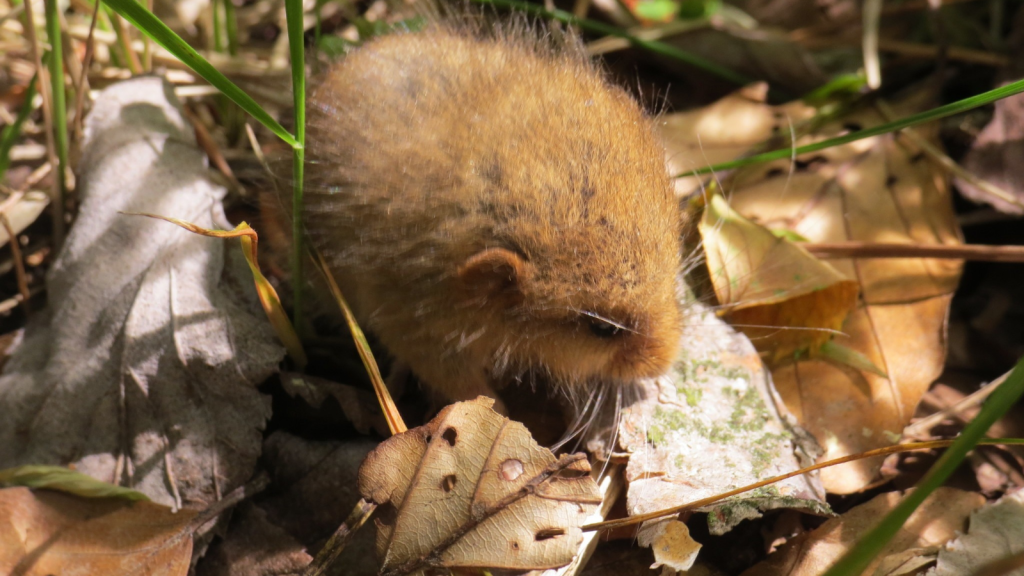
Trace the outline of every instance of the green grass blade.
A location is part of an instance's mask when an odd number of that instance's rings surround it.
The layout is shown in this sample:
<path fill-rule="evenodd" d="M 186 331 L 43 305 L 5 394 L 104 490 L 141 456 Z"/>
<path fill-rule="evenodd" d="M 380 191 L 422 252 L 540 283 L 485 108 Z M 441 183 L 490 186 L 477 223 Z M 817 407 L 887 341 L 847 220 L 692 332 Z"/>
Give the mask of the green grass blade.
<path fill-rule="evenodd" d="M 54 171 L 57 179 L 58 197 L 54 199 L 53 213 L 54 243 L 58 246 L 63 242 L 64 230 L 64 209 L 67 192 L 66 172 L 69 168 L 69 143 L 64 75 L 61 21 L 59 16 L 57 0 L 45 0 L 44 4 L 47 34 L 51 46 L 50 57 L 48 64 L 50 78 L 52 115 L 55 147 L 59 166 Z"/>
<path fill-rule="evenodd" d="M 826 572 L 824 576 L 859 576 L 877 555 L 881 553 L 914 511 L 932 492 L 943 484 L 984 436 L 990 427 L 1024 396 L 1024 358 L 1022 358 L 1008 377 L 990 396 L 975 419 L 970 422 L 950 448 L 940 457 L 919 482 L 914 491 L 905 497 L 880 523 L 841 558 L 838 563 Z"/>
<path fill-rule="evenodd" d="M 227 39 L 228 50 L 228 54 L 232 56 L 237 56 L 239 52 L 239 43 L 238 36 L 237 17 L 235 11 L 235 7 L 232 0 L 223 0 L 224 4 L 224 9 L 225 31 Z"/>
<path fill-rule="evenodd" d="M 217 52 L 224 53 L 226 50 L 226 43 L 224 37 L 224 28 L 221 19 L 222 10 L 221 9 L 221 2 L 225 0 L 213 0 L 210 4 L 212 18 L 213 50 Z"/>
<path fill-rule="evenodd" d="M 247 94 L 215 68 L 153 14 L 133 0 L 103 0 L 107 5 L 168 51 L 236 103 L 244 110 L 288 144 L 294 148 L 301 147 L 297 140 Z"/>
<path fill-rule="evenodd" d="M 10 152 L 20 134 L 22 126 L 33 110 L 33 101 L 37 93 L 37 89 L 38 73 L 31 78 L 26 90 L 23 103 L 14 122 L 4 127 L 0 134 L 0 182 L 2 182 L 7 169 L 10 163 Z"/>
<path fill-rule="evenodd" d="M 0 470 L 0 487 L 11 487 L 22 486 L 34 489 L 42 489 L 55 490 L 87 498 L 117 498 L 130 501 L 149 501 L 149 497 L 138 491 L 104 482 L 66 467 L 39 465 L 24 465 L 14 468 Z"/>
<path fill-rule="evenodd" d="M 877 126 L 793 149 L 789 148 L 780 149 L 706 167 L 679 174 L 675 178 L 680 178 L 733 169 L 753 164 L 788 158 L 792 156 L 814 152 L 898 130 L 960 113 L 1024 92 L 1024 78 L 1007 85 L 955 102 Z"/>
<path fill-rule="evenodd" d="M 535 16 L 539 16 L 559 21 L 563 23 L 601 34 L 622 38 L 634 45 L 652 52 L 673 58 L 699 68 L 726 80 L 742 86 L 756 81 L 712 62 L 663 42 L 640 39 L 615 26 L 592 20 L 577 17 L 570 13 L 559 9 L 547 10 L 540 6 L 515 0 L 472 0 L 477 2 L 520 11 Z"/>
<path fill-rule="evenodd" d="M 292 275 L 293 305 L 293 322 L 300 337 L 305 333 L 303 307 L 304 277 L 303 270 L 305 258 L 303 220 L 305 120 L 306 111 L 303 6 L 302 0 L 285 0 L 285 7 L 291 60 L 295 129 L 299 146 L 294 148 L 293 163 L 292 250 L 290 264 Z"/>

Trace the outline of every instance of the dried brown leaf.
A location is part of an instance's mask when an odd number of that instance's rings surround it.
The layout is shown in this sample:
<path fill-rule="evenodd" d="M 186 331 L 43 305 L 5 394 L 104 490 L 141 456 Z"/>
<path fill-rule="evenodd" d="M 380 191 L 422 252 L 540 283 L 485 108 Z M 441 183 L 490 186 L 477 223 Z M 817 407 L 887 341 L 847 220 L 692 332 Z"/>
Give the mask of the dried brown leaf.
<path fill-rule="evenodd" d="M 844 554 L 901 500 L 902 496 L 894 491 L 878 496 L 866 503 L 856 507 L 840 517 L 831 519 L 815 530 L 797 537 L 784 545 L 766 560 L 744 572 L 742 576 L 816 576 L 822 574 Z M 907 521 L 885 549 L 863 574 L 881 576 L 899 573 L 900 568 L 923 556 L 929 561 L 933 559 L 936 548 L 955 536 L 963 527 L 968 515 L 984 503 L 984 498 L 979 494 L 943 487 L 931 494 Z"/>
<path fill-rule="evenodd" d="M 536 444 L 525 427 L 492 411 L 492 399 L 481 397 L 473 401 L 457 403 L 445 408 L 428 424 L 391 437 L 369 455 L 359 471 L 359 487 L 363 497 L 379 505 L 391 503 L 394 513 L 377 520 L 377 546 L 383 574 L 408 574 L 430 567 L 512 569 L 523 570 L 556 568 L 571 562 L 583 537 L 579 527 L 601 501 L 584 455 L 565 455 L 558 459 L 548 450 Z"/>
<path fill-rule="evenodd" d="M 1024 213 L 1024 164 L 1020 160 L 1024 155 L 1024 95 L 1019 94 L 997 101 L 994 105 L 994 112 L 991 120 L 977 136 L 963 160 L 963 166 L 974 175 L 984 179 L 1012 195 L 1011 201 L 988 194 L 974 183 L 958 177 L 956 185 L 964 195 L 977 202 L 986 202 L 1003 212 L 1020 215 Z M 1024 49 L 1024 10 L 1018 8 L 1011 27 L 1012 31 L 1007 40 L 1007 54 L 1021 54 Z M 1014 58 L 1010 67 L 1001 71 L 999 77 L 1003 84 L 1019 79 L 1024 73 L 1024 62 L 1019 58 Z"/>
<path fill-rule="evenodd" d="M 861 298 L 833 341 L 851 350 L 879 370 L 873 371 L 813 358 L 775 368 L 774 382 L 789 409 L 826 450 L 821 459 L 831 459 L 888 445 L 898 439 L 924 392 L 941 371 L 945 355 L 945 325 L 950 300 L 960 278 L 961 262 L 954 260 L 899 258 L 860 259 L 828 261 L 842 277 L 857 281 Z M 739 171 L 722 185 L 730 194 L 730 206 L 750 220 L 772 230 L 783 230 L 814 242 L 870 242 L 959 245 L 960 241 L 946 179 L 913 144 L 890 133 L 788 160 L 767 163 Z M 874 458 L 825 469 L 821 476 L 829 492 L 847 493 L 858 490 L 873 479 L 881 462 Z M 780 124 L 766 124 L 771 117 L 808 115 L 808 107 L 795 104 L 775 108 L 751 101 L 730 96 L 735 115 L 756 118 L 760 132 L 782 129 Z M 836 121 L 797 142 L 803 144 L 883 122 L 880 115 L 868 109 Z M 904 116 L 926 105 L 919 96 L 900 105 L 896 115 Z M 777 317 L 780 331 L 787 327 L 785 317 Z M 669 154 L 682 152 L 678 142 Z"/>
<path fill-rule="evenodd" d="M 185 509 L 173 513 L 170 508 L 146 501 L 130 502 L 118 499 L 91 499 L 50 491 L 32 491 L 26 488 L 0 489 L 0 573 L 24 576 L 84 576 L 98 574 L 130 574 L 144 576 L 184 576 L 188 573 L 193 543 L 189 525 L 196 513 Z"/>
<path fill-rule="evenodd" d="M 693 567 L 702 545 L 693 539 L 686 524 L 676 519 L 671 519 L 645 524 L 638 534 L 638 542 L 643 546 L 650 547 L 654 553 L 655 561 L 650 569 L 657 569 L 663 566 L 668 567 L 675 571 L 688 571 Z"/>

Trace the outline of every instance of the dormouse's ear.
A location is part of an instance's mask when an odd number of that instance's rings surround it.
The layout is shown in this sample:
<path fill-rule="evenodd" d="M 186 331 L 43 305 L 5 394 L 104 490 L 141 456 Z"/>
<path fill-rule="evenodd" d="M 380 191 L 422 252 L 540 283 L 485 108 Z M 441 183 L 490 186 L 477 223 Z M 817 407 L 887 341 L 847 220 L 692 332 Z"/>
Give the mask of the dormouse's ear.
<path fill-rule="evenodd" d="M 524 283 L 529 281 L 530 271 L 530 264 L 518 254 L 505 248 L 487 248 L 471 256 L 458 268 L 457 275 L 464 287 L 475 297 L 500 299 L 510 306 L 522 300 Z"/>

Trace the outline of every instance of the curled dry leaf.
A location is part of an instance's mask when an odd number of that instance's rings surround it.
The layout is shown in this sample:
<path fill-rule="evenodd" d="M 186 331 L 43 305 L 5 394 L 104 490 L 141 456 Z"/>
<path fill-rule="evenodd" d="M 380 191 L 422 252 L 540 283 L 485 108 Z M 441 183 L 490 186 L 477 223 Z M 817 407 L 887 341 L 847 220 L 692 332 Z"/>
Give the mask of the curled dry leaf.
<path fill-rule="evenodd" d="M 819 260 L 798 245 L 776 235 L 732 210 L 721 195 L 713 194 L 708 199 L 699 227 L 712 286 L 729 322 L 749 337 L 756 348 L 768 354 L 772 364 L 809 349 L 813 353 L 833 337 L 857 301 L 858 286 L 826 263 Z"/>
<path fill-rule="evenodd" d="M 583 537 L 579 527 L 601 501 L 586 458 L 581 454 L 556 457 L 534 441 L 525 427 L 492 411 L 493 400 L 482 397 L 446 407 L 428 424 L 391 437 L 370 454 L 359 470 L 359 489 L 364 498 L 379 505 L 390 504 L 393 508 L 377 517 L 377 547 L 383 574 L 417 573 L 428 568 L 478 568 L 526 570 L 557 568 L 571 561 Z"/>
<path fill-rule="evenodd" d="M 26 488 L 0 489 L 0 574 L 18 574 L 22 576 L 117 574 L 129 574 L 143 576 L 184 576 L 188 573 L 193 543 L 189 525 L 196 513 L 185 509 L 173 513 L 170 508 L 144 501 L 130 502 L 119 499 L 91 499 L 45 490 L 34 492 Z"/>
<path fill-rule="evenodd" d="M 1024 164 L 1020 160 L 1024 153 L 1024 95 L 1020 94 L 994 102 L 992 119 L 977 136 L 962 162 L 967 171 L 996 185 L 1009 194 L 1011 198 L 1000 198 L 986 192 L 973 183 L 958 177 L 956 183 L 958 188 L 965 196 L 977 202 L 986 202 L 1003 212 L 1020 215 L 1024 213 Z M 1006 54 L 1024 54 L 1024 10 L 1018 9 L 1011 26 L 1011 33 L 1007 38 Z M 1010 66 L 997 73 L 1002 84 L 1009 83 L 1024 76 L 1024 61 L 1020 58 L 1013 58 Z"/>
<path fill-rule="evenodd" d="M 823 573 L 841 557 L 898 504 L 902 497 L 899 493 L 890 492 L 878 496 L 841 516 L 829 520 L 813 531 L 799 536 L 784 545 L 767 559 L 744 572 L 742 576 L 817 576 Z M 933 562 L 938 548 L 962 530 L 968 515 L 984 503 L 984 497 L 976 493 L 943 487 L 931 494 L 911 516 L 881 554 L 863 573 L 867 575 L 887 576 L 904 573 L 901 568 Z"/>
<path fill-rule="evenodd" d="M 831 459 L 895 443 L 925 391 L 941 371 L 945 356 L 945 328 L 949 305 L 960 276 L 961 262 L 953 260 L 903 258 L 832 260 L 828 263 L 844 277 L 858 282 L 860 300 L 832 341 L 854 352 L 879 370 L 873 371 L 813 358 L 775 367 L 773 380 L 788 408 L 826 450 L 821 459 Z M 891 133 L 789 160 L 766 163 L 737 172 L 722 185 L 730 194 L 731 207 L 747 218 L 770 229 L 787 231 L 816 243 L 849 241 L 953 245 L 961 243 L 946 179 L 913 144 Z M 775 108 L 752 101 L 748 90 L 744 98 L 732 96 L 727 110 L 736 117 L 753 117 L 748 123 L 769 134 L 788 131 L 785 117 L 808 117 L 813 111 L 800 103 Z M 822 479 L 829 492 L 847 493 L 859 490 L 873 479 L 881 462 L 873 458 L 822 470 Z M 812 137 L 799 138 L 799 145 L 883 122 L 880 115 L 868 109 L 825 126 Z M 898 117 L 922 108 L 923 102 L 909 100 L 899 106 Z M 668 140 L 670 160 L 693 151 Z"/>
<path fill-rule="evenodd" d="M 628 481 L 627 508 L 630 515 L 640 515 L 692 502 L 777 475 L 795 471 L 810 461 L 816 447 L 806 433 L 791 425 L 771 386 L 771 378 L 748 339 L 728 326 L 702 303 L 688 303 L 681 349 L 673 370 L 667 376 L 642 382 L 645 399 L 625 409 L 619 428 L 620 445 L 631 454 L 626 475 Z M 796 508 L 820 514 L 829 514 L 819 482 L 811 475 L 795 477 L 700 510 L 708 512 L 709 528 L 713 534 L 722 534 L 743 520 L 758 517 L 762 511 L 779 508 Z"/>
<path fill-rule="evenodd" d="M 16 235 L 24 230 L 38 218 L 49 204 L 49 198 L 45 193 L 37 191 L 29 191 L 11 206 L 6 208 L 3 213 L 8 219 L 11 229 Z M 5 246 L 10 239 L 5 227 L 0 226 L 0 247 Z"/>
<path fill-rule="evenodd" d="M 223 219 L 220 202 L 225 190 L 206 179 L 204 159 L 169 84 L 156 77 L 141 77 L 111 86 L 100 95 L 86 123 L 78 189 L 82 202 L 79 216 L 46 279 L 51 308 L 33 318 L 0 380 L 0 468 L 32 464 L 74 465 L 78 471 L 115 484 L 131 486 L 160 503 L 176 507 L 212 502 L 251 478 L 261 446 L 261 430 L 270 413 L 270 402 L 255 387 L 275 371 L 284 354 L 256 300 L 252 279 L 237 248 L 221 240 L 197 236 L 166 223 L 120 215 L 120 211 L 174 215 L 209 228 Z"/>
<path fill-rule="evenodd" d="M 638 542 L 641 546 L 650 547 L 654 553 L 655 561 L 651 569 L 667 566 L 674 571 L 689 571 L 693 566 L 702 545 L 693 539 L 686 524 L 675 518 L 645 524 L 637 535 Z"/>

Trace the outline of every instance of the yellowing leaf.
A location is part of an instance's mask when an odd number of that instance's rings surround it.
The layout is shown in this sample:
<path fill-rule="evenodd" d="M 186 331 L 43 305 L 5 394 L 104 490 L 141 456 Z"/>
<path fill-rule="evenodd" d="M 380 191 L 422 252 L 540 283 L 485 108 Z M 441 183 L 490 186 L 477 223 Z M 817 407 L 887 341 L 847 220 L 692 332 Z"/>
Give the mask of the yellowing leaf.
<path fill-rule="evenodd" d="M 758 350 L 766 352 L 774 362 L 806 349 L 815 350 L 830 339 L 856 303 L 857 285 L 830 266 L 811 255 L 798 245 L 776 235 L 732 210 L 721 195 L 713 194 L 708 200 L 699 226 L 712 285 L 729 321 L 748 336 Z"/>
<path fill-rule="evenodd" d="M 861 295 L 856 307 L 846 318 L 832 342 L 851 351 L 840 360 L 812 357 L 775 367 L 772 378 L 787 407 L 825 449 L 820 459 L 831 459 L 892 444 L 899 438 L 922 396 L 941 371 L 945 356 L 945 326 L 949 303 L 960 277 L 961 263 L 955 260 L 907 258 L 859 258 L 827 261 L 843 277 L 856 282 Z M 886 134 L 795 158 L 756 165 L 736 172 L 723 182 L 732 210 L 771 230 L 784 230 L 818 243 L 853 242 L 955 245 L 961 243 L 946 178 L 914 143 L 896 134 Z M 759 134 L 788 132 L 786 118 L 807 118 L 813 110 L 799 103 L 774 108 L 761 102 L 748 89 L 692 116 L 701 120 L 684 138 L 682 134 L 668 140 L 669 161 L 677 169 L 701 167 L 699 142 L 712 142 L 714 152 L 726 150 L 725 126 L 746 121 Z M 832 493 L 856 492 L 874 479 L 881 461 L 871 458 L 822 470 L 823 484 Z M 869 109 L 828 123 L 796 143 L 801 145 L 883 122 L 881 114 Z M 728 319 L 736 324 L 790 325 L 786 316 L 730 314 Z M 820 294 L 810 292 L 792 305 L 812 317 L 835 318 L 830 313 L 809 310 L 821 306 Z M 903 103 L 896 115 L 905 116 L 927 105 L 919 100 Z M 762 247 L 761 265 L 775 266 L 779 258 Z M 742 142 L 733 142 L 731 150 L 739 150 Z"/>
<path fill-rule="evenodd" d="M 389 428 L 392 434 L 405 432 L 407 428 L 381 375 L 369 344 L 364 334 L 330 270 L 323 258 L 322 254 L 317 251 L 315 260 L 317 265 L 327 282 L 330 290 L 344 317 L 352 335 L 359 355 L 370 378 L 379 404 Z"/>
<path fill-rule="evenodd" d="M 152 214 L 129 214 L 145 216 L 166 221 L 199 235 L 218 238 L 239 238 L 244 256 L 253 276 L 255 286 L 262 306 L 279 339 L 301 370 L 307 364 L 308 360 L 301 342 L 282 306 L 277 292 L 261 272 L 257 257 L 258 235 L 246 222 L 242 222 L 232 230 L 211 230 L 174 218 Z"/>
<path fill-rule="evenodd" d="M 524 570 L 556 568 L 570 563 L 583 537 L 579 527 L 601 502 L 584 454 L 556 456 L 536 443 L 522 424 L 507 419 L 491 410 L 493 400 L 482 397 L 446 407 L 430 423 L 389 438 L 371 453 L 359 470 L 359 489 L 364 498 L 379 505 L 391 504 L 394 513 L 382 512 L 377 521 L 377 547 L 384 575 L 411 574 L 427 568 L 476 568 Z"/>
<path fill-rule="evenodd" d="M 34 576 L 92 574 L 130 574 L 144 576 L 184 576 L 188 573 L 193 541 L 189 524 L 195 516 L 194 512 L 183 510 L 173 513 L 169 508 L 149 502 L 129 502 L 119 499 L 88 499 L 50 491 L 33 492 L 27 488 L 0 489 L 0 574 L 18 574 L 22 576 Z"/>
<path fill-rule="evenodd" d="M 925 391 L 941 372 L 945 356 L 945 326 L 950 300 L 959 280 L 961 262 L 954 260 L 860 258 L 828 261 L 841 273 L 858 281 L 862 300 L 840 329 L 845 334 L 834 342 L 856 352 L 887 376 L 811 358 L 773 371 L 775 384 L 790 410 L 826 449 L 822 459 L 831 459 L 892 444 L 898 439 Z M 732 197 L 735 210 L 768 223 L 785 226 L 814 242 L 892 242 L 912 244 L 956 244 L 960 242 L 946 179 L 913 144 L 891 134 L 820 152 L 791 178 L 778 172 L 786 163 L 762 166 L 741 176 Z M 868 459 L 822 470 L 822 478 L 829 491 L 843 493 L 859 490 L 874 479 L 881 459 Z M 843 119 L 843 123 L 868 127 L 881 122 L 881 115 L 869 111 Z M 824 128 L 820 138 L 844 130 L 838 123 Z M 787 197 L 782 205 L 769 206 L 772 198 Z"/>
<path fill-rule="evenodd" d="M 27 465 L 0 471 L 0 487 L 24 486 L 30 488 L 43 488 L 55 490 L 90 498 L 106 498 L 111 497 L 129 500 L 150 500 L 146 495 L 134 490 L 104 482 L 66 467 L 54 466 Z"/>

